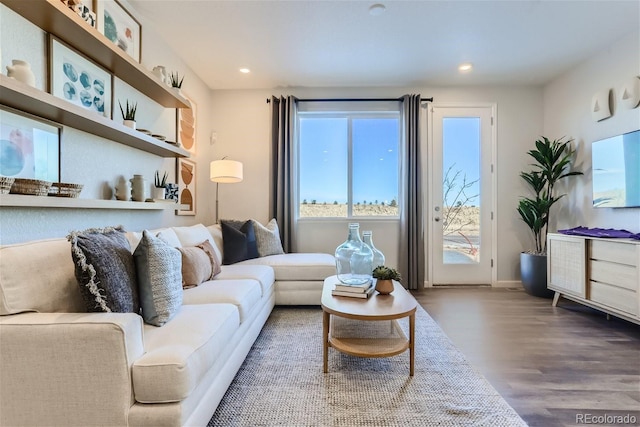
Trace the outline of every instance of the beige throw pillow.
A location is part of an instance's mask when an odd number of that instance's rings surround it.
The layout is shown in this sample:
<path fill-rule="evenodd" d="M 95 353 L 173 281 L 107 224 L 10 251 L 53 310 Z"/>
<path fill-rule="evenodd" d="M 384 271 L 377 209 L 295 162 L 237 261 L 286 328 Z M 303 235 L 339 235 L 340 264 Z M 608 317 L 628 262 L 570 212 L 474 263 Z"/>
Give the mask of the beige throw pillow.
<path fill-rule="evenodd" d="M 262 257 L 271 255 L 284 254 L 278 226 L 276 219 L 272 218 L 265 227 L 260 223 L 252 219 L 257 246 L 259 256 Z"/>
<path fill-rule="evenodd" d="M 205 281 L 213 279 L 221 270 L 220 263 L 210 242 L 206 240 L 203 242 L 193 247 L 185 247 L 177 248 L 180 252 L 182 256 L 182 282 L 183 288 L 189 288 L 197 286 Z"/>

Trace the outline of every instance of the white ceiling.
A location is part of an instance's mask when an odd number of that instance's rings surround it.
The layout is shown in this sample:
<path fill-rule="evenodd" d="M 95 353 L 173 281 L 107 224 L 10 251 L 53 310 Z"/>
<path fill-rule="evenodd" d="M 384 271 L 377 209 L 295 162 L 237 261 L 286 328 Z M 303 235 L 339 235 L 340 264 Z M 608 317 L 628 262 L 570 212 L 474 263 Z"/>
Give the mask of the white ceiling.
<path fill-rule="evenodd" d="M 136 14 L 144 16 L 147 25 L 152 24 L 166 41 L 211 89 L 236 89 L 290 87 L 437 86 L 457 85 L 535 85 L 544 84 L 629 33 L 640 31 L 640 0 L 613 1 L 609 0 L 437 1 L 376 0 L 366 1 L 299 1 L 129 0 Z M 383 3 L 387 10 L 377 17 L 367 11 L 375 3 Z M 460 74 L 456 67 L 463 62 L 473 62 L 473 72 Z M 251 73 L 246 75 L 239 73 L 241 67 L 251 68 Z"/>

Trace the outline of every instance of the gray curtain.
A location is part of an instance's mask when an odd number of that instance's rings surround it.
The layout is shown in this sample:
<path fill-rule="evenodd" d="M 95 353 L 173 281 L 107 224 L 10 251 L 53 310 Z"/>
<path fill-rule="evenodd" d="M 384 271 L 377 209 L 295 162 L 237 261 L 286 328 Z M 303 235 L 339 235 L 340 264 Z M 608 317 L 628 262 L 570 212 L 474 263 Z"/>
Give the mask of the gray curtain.
<path fill-rule="evenodd" d="M 295 221 L 295 169 L 294 143 L 295 127 L 295 119 L 297 104 L 297 100 L 294 96 L 281 97 L 271 97 L 272 111 L 272 180 L 270 193 L 270 215 L 277 220 L 282 240 L 284 252 L 296 252 Z"/>
<path fill-rule="evenodd" d="M 403 201 L 400 217 L 400 242 L 399 255 L 400 260 L 399 270 L 402 276 L 404 284 L 408 289 L 422 289 L 424 281 L 425 271 L 423 204 L 420 139 L 420 129 L 421 99 L 420 95 L 405 95 L 402 99 L 403 106 L 402 110 L 404 135 L 404 147 L 402 159 L 403 191 Z"/>

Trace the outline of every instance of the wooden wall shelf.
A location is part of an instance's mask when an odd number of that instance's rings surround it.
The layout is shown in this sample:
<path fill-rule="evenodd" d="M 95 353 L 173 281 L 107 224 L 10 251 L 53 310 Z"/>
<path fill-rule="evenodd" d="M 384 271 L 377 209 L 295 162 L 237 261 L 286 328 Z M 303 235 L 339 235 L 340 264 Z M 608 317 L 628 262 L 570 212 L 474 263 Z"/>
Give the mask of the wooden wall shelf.
<path fill-rule="evenodd" d="M 0 104 L 10 107 L 74 128 L 141 150 L 166 158 L 175 157 L 190 157 L 189 152 L 181 148 L 159 140 L 125 126 L 105 117 L 68 102 L 64 100 L 0 74 Z"/>
<path fill-rule="evenodd" d="M 130 201 L 106 200 L 59 197 L 37 196 L 10 194 L 4 194 L 0 196 L 0 207 L 17 207 L 40 208 L 61 208 L 80 209 L 147 210 L 185 210 L 189 208 L 189 205 L 166 202 L 140 202 Z"/>
<path fill-rule="evenodd" d="M 56 36 L 124 81 L 164 107 L 177 108 L 189 108 L 187 100 L 173 91 L 142 66 L 87 23 L 59 0 L 39 0 L 35 1 L 15 0 L 0 0 L 5 5 L 43 30 Z"/>

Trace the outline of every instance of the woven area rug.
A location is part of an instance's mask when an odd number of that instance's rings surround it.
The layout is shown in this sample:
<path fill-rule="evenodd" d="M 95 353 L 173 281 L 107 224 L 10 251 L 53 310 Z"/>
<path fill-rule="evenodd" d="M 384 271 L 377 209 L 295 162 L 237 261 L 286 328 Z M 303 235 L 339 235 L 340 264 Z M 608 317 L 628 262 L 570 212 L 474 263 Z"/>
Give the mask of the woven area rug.
<path fill-rule="evenodd" d="M 329 374 L 322 373 L 322 312 L 320 308 L 276 307 L 208 425 L 213 426 L 350 426 L 358 427 L 407 426 L 475 426 L 507 427 L 527 426 L 482 375 L 474 370 L 430 316 L 419 306 L 416 316 L 416 345 L 415 376 L 409 377 L 409 351 L 393 357 L 376 359 L 352 357 L 329 348 Z M 401 321 L 402 329 L 408 331 L 408 321 Z"/>

